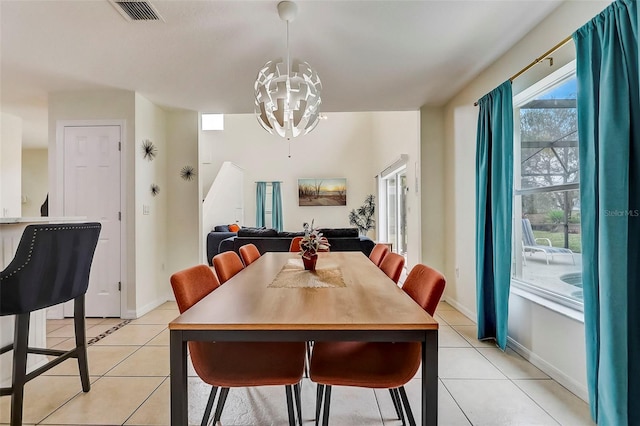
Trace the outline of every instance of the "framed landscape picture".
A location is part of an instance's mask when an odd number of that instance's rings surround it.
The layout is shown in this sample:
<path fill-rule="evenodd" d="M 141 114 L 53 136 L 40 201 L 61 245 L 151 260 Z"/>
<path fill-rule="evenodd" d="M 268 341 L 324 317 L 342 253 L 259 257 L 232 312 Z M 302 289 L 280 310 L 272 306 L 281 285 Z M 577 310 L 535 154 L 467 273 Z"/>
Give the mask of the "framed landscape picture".
<path fill-rule="evenodd" d="M 298 184 L 299 206 L 346 206 L 346 178 L 307 178 L 303 179 L 298 179 Z"/>

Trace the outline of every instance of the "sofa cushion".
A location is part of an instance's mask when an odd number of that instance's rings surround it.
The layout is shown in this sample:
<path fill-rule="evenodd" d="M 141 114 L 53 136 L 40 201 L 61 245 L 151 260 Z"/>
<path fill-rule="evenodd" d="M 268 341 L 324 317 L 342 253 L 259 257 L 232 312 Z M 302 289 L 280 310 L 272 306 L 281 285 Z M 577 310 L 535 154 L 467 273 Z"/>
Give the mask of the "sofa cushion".
<path fill-rule="evenodd" d="M 304 231 L 297 232 L 293 232 L 281 231 L 282 232 L 278 232 L 278 237 L 289 238 L 293 238 L 299 236 L 304 236 Z"/>
<path fill-rule="evenodd" d="M 359 236 L 358 229 L 356 228 L 322 228 L 318 230 L 327 238 L 354 238 Z"/>
<path fill-rule="evenodd" d="M 278 231 L 274 229 L 266 228 L 268 229 L 252 228 L 241 228 L 238 232 L 238 237 L 278 237 Z"/>
<path fill-rule="evenodd" d="M 230 232 L 228 225 L 217 225 L 219 226 L 215 226 L 213 230 L 215 232 Z"/>
<path fill-rule="evenodd" d="M 238 232 L 240 228 L 240 226 L 236 224 L 232 224 L 228 225 L 229 232 Z"/>

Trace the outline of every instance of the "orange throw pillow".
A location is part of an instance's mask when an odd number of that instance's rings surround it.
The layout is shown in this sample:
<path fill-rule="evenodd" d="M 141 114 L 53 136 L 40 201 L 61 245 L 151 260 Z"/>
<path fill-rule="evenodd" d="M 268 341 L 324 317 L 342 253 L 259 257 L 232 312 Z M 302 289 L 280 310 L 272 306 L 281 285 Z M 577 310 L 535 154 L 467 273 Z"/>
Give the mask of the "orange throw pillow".
<path fill-rule="evenodd" d="M 228 224 L 229 232 L 238 232 L 238 231 L 240 228 L 240 226 L 236 224 L 230 224 L 229 226 Z"/>

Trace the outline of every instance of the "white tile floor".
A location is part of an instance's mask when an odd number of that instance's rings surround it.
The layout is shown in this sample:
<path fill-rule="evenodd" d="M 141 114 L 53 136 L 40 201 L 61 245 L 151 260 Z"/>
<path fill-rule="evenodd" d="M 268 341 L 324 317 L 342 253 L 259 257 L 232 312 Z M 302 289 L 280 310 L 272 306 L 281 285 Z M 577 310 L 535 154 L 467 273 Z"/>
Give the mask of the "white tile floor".
<path fill-rule="evenodd" d="M 26 388 L 24 417 L 26 425 L 169 425 L 169 360 L 167 323 L 178 315 L 175 303 L 169 302 L 89 346 L 89 360 L 92 390 L 84 395 L 81 388 L 75 360 L 68 360 L 29 383 Z M 439 425 L 592 425 L 586 404 L 510 349 L 505 354 L 491 345 L 475 339 L 475 324 L 446 303 L 440 303 L 436 316 L 441 325 L 439 337 Z M 388 391 L 340 387 L 335 387 L 332 393 L 331 425 L 399 425 Z M 222 425 L 287 425 L 285 394 L 283 386 L 247 389 L 231 389 L 222 418 Z M 210 389 L 189 369 L 189 424 L 199 424 Z M 68 347 L 72 342 L 71 320 L 49 320 L 48 325 L 48 340 L 51 347 Z M 315 397 L 315 385 L 305 378 L 303 384 L 303 418 L 305 424 L 313 424 Z M 103 332 L 121 320 L 88 319 L 87 331 L 90 338 Z M 406 386 L 413 410 L 419 422 L 420 379 L 413 379 Z M 10 397 L 1 397 L 0 402 L 0 425 L 9 422 Z"/>

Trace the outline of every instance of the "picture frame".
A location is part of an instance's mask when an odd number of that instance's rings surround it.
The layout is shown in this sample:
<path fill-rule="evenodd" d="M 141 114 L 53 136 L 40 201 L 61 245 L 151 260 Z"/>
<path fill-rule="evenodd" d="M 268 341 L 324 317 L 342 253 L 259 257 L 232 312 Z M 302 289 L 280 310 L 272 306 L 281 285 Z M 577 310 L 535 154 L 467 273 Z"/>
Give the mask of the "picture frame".
<path fill-rule="evenodd" d="M 347 185 L 346 178 L 300 178 L 298 181 L 298 196 L 299 206 L 347 206 Z"/>

